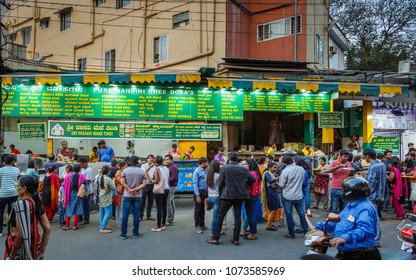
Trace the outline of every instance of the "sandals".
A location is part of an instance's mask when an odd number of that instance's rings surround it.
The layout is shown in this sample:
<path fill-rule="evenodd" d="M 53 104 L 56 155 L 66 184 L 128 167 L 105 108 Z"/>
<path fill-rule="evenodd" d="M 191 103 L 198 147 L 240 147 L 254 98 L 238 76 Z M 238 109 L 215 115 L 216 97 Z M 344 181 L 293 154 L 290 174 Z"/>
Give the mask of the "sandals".
<path fill-rule="evenodd" d="M 68 230 L 70 228 L 66 227 L 62 227 L 62 230 Z"/>

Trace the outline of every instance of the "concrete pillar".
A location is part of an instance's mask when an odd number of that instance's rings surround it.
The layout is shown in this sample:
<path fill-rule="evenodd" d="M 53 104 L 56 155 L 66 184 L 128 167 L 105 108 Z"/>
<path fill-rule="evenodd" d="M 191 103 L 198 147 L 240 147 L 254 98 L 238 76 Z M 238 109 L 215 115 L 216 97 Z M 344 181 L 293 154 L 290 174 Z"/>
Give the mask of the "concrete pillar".
<path fill-rule="evenodd" d="M 311 146 L 315 145 L 314 144 L 314 114 L 312 113 L 304 113 L 304 143 L 311 143 Z"/>
<path fill-rule="evenodd" d="M 366 100 L 364 101 L 363 102 L 363 135 L 362 139 L 363 143 L 363 149 L 370 148 L 372 148 L 373 122 L 372 119 L 372 111 L 373 109 L 371 100 Z"/>

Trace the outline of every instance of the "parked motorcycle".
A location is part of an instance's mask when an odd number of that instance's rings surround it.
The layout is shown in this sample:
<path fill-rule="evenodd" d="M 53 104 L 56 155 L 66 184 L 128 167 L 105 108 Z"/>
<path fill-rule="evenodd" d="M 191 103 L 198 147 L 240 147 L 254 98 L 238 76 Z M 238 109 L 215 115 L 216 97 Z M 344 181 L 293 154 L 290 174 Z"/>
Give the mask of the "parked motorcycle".
<path fill-rule="evenodd" d="M 416 256 L 416 215 L 414 214 L 407 213 L 404 220 L 397 226 L 397 230 L 399 231 L 397 236 L 400 241 L 402 241 L 401 250 L 402 250 L 414 255 L 415 258 Z"/>
<path fill-rule="evenodd" d="M 330 234 L 326 232 L 328 222 L 340 222 L 340 215 L 333 213 L 329 213 L 325 221 L 324 227 L 322 231 L 316 229 L 309 219 L 306 214 L 306 220 L 310 229 L 304 236 L 304 245 L 310 248 L 306 255 L 315 254 L 326 254 L 329 246 L 330 248 L 331 246 L 329 242 L 333 237 L 333 233 Z"/>

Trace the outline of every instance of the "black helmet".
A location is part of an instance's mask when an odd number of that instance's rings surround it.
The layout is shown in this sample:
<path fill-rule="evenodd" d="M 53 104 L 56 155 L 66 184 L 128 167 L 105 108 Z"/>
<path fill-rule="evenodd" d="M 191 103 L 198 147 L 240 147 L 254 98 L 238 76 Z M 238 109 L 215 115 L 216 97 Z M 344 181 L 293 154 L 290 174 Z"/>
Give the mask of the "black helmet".
<path fill-rule="evenodd" d="M 344 192 L 344 197 L 347 199 L 354 198 L 356 199 L 368 197 L 370 195 L 371 191 L 369 183 L 363 178 L 358 176 L 352 176 L 354 177 L 349 177 L 344 180 L 342 184 L 342 185 Z"/>

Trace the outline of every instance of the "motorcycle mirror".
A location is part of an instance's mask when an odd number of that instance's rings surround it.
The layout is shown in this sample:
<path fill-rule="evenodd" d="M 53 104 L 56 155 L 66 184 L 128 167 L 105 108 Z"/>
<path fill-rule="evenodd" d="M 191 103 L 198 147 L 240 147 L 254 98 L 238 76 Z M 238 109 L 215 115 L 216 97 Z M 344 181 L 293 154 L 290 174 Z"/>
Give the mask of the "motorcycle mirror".
<path fill-rule="evenodd" d="M 328 221 L 335 222 L 340 222 L 340 216 L 338 214 L 334 213 L 329 213 L 327 219 Z"/>

